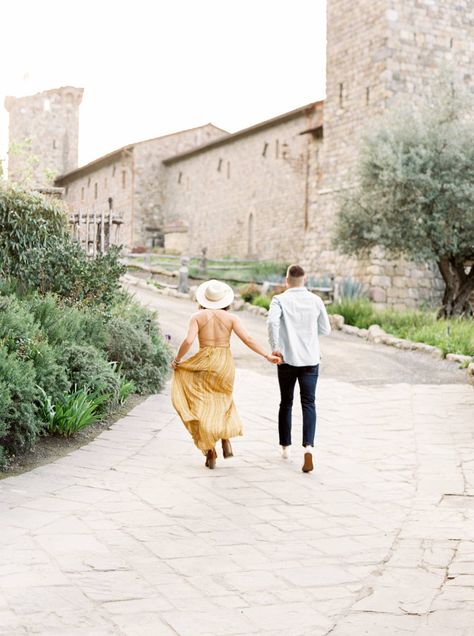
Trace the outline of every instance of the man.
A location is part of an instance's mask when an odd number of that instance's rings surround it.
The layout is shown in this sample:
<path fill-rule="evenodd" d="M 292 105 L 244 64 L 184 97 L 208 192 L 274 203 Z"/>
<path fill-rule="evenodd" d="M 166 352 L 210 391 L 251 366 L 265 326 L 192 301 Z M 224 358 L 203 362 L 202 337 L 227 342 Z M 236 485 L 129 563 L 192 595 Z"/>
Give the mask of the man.
<path fill-rule="evenodd" d="M 279 428 L 279 440 L 284 460 L 290 458 L 293 394 L 296 380 L 299 384 L 303 418 L 303 430 L 304 462 L 302 469 L 305 473 L 313 471 L 313 459 L 312 455 L 316 426 L 315 393 L 319 370 L 320 354 L 319 335 L 329 335 L 331 328 L 323 301 L 305 288 L 305 273 L 302 267 L 293 264 L 287 270 L 286 281 L 286 291 L 273 297 L 268 316 L 268 330 L 270 345 L 274 355 L 279 355 L 282 360 L 278 367 L 278 375 L 281 397 L 278 420 Z"/>

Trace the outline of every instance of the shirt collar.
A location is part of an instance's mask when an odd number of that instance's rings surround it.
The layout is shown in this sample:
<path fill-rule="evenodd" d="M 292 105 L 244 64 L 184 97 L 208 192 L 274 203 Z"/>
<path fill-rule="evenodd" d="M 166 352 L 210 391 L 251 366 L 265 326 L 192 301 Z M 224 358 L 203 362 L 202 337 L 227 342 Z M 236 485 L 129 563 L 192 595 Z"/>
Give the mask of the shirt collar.
<path fill-rule="evenodd" d="M 304 285 L 303 287 L 291 287 L 286 289 L 287 292 L 294 291 L 307 291 L 307 289 Z"/>

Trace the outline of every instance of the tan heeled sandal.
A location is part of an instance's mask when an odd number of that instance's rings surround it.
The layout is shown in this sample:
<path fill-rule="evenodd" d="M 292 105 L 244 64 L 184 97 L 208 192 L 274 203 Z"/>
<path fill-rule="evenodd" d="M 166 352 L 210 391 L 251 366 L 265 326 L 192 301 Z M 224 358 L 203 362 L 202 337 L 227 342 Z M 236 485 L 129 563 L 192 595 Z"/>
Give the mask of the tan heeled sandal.
<path fill-rule="evenodd" d="M 233 453 L 231 444 L 229 440 L 227 439 L 222 439 L 221 441 L 222 445 L 223 457 L 226 458 L 233 457 Z"/>

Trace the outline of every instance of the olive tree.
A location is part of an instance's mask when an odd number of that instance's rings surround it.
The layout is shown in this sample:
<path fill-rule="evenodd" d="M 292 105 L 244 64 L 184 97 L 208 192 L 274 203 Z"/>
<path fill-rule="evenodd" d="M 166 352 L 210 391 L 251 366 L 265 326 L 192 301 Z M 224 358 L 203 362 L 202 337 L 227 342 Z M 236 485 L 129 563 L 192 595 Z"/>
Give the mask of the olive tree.
<path fill-rule="evenodd" d="M 412 261 L 425 262 L 436 262 L 445 284 L 442 307 L 439 312 L 440 317 L 471 315 L 473 310 L 469 300 L 474 291 L 474 122 L 471 97 L 463 88 L 443 81 L 417 101 L 393 106 L 362 138 L 356 186 L 348 189 L 343 197 L 336 226 L 335 244 L 344 253 L 352 255 L 366 254 L 376 246 L 382 247 L 389 258 L 403 256 Z"/>

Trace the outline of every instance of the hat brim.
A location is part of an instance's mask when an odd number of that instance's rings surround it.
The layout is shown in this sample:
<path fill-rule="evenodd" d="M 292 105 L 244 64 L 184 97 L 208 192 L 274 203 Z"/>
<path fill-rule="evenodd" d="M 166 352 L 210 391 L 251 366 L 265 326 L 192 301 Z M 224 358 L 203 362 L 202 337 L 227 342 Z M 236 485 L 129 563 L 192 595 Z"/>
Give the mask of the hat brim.
<path fill-rule="evenodd" d="M 227 307 L 231 305 L 234 299 L 234 294 L 233 290 L 229 287 L 227 292 L 221 299 L 216 301 L 212 301 L 207 298 L 205 294 L 209 281 L 205 281 L 207 282 L 201 284 L 196 291 L 195 296 L 196 296 L 196 300 L 202 308 L 215 309 L 222 309 Z"/>

